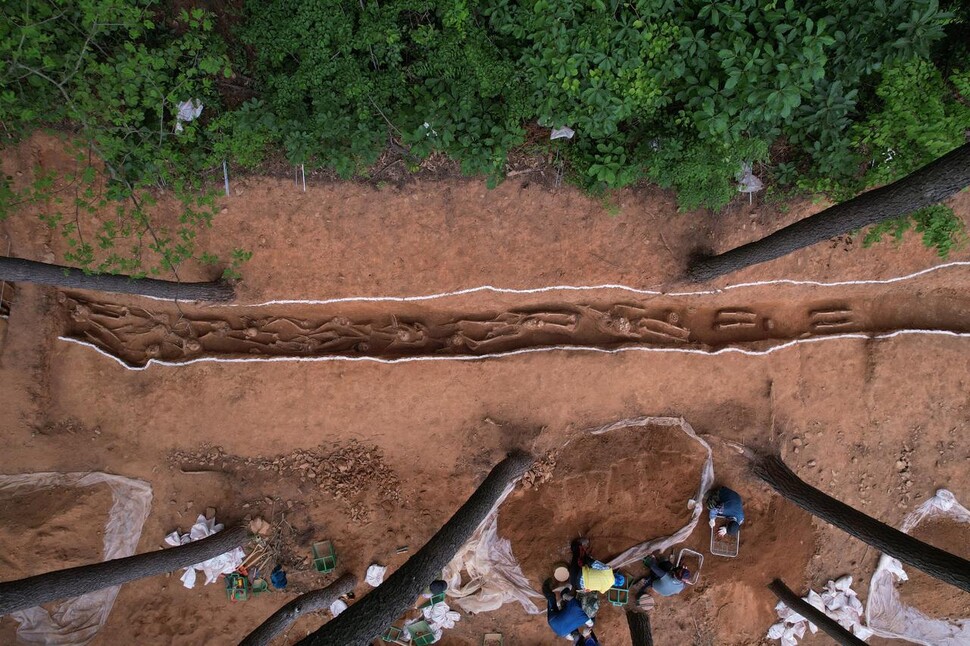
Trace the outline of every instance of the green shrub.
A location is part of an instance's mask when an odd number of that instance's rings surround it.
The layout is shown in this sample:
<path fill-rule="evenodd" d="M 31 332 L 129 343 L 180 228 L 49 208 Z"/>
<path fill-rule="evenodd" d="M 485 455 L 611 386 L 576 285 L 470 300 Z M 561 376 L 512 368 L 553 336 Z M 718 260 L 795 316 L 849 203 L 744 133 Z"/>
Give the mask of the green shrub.
<path fill-rule="evenodd" d="M 933 205 L 918 211 L 907 217 L 891 220 L 874 225 L 866 233 L 862 243 L 866 248 L 882 240 L 884 235 L 889 235 L 898 244 L 908 230 L 912 229 L 922 236 L 923 245 L 928 248 L 933 248 L 941 258 L 946 259 L 952 251 L 961 247 L 966 243 L 967 237 L 963 221 L 955 215 L 951 208 L 945 205 Z"/>
<path fill-rule="evenodd" d="M 921 58 L 891 64 L 884 71 L 876 92 L 881 102 L 880 110 L 871 112 L 865 120 L 854 129 L 854 137 L 858 144 L 870 151 L 871 167 L 867 174 L 869 184 L 888 183 L 908 174 L 962 144 L 970 121 L 970 93 L 964 94 L 962 101 L 947 87 L 938 69 L 928 61 Z M 956 88 L 966 91 L 966 76 L 956 73 L 951 80 Z"/>
<path fill-rule="evenodd" d="M 662 187 L 676 189 L 679 207 L 683 210 L 705 207 L 715 210 L 720 209 L 738 194 L 737 178 L 743 163 L 760 162 L 767 158 L 768 146 L 766 142 L 753 139 L 740 141 L 732 145 L 725 143 L 673 137 L 660 140 L 647 156 L 646 161 L 649 167 L 647 176 Z"/>

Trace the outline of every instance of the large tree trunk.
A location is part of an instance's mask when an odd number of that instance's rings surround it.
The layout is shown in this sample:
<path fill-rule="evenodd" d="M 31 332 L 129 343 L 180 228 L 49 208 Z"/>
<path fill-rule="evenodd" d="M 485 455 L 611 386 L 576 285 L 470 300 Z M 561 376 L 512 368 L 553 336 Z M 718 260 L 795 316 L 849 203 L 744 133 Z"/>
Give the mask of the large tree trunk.
<path fill-rule="evenodd" d="M 626 609 L 626 616 L 631 636 L 632 646 L 654 646 L 649 616 L 646 612 L 630 609 Z"/>
<path fill-rule="evenodd" d="M 831 637 L 834 641 L 842 646 L 866 646 L 866 643 L 844 628 L 836 621 L 801 598 L 787 587 L 782 581 L 775 579 L 768 587 L 785 605 L 810 621 Z"/>
<path fill-rule="evenodd" d="M 885 553 L 936 578 L 970 592 L 970 562 L 919 540 L 877 520 L 831 497 L 801 480 L 778 456 L 754 456 L 751 468 L 754 473 L 784 497 L 807 511 Z"/>
<path fill-rule="evenodd" d="M 303 594 L 282 607 L 259 626 L 240 642 L 240 646 L 268 646 L 273 639 L 281 634 L 297 619 L 306 614 L 327 609 L 336 600 L 341 596 L 353 590 L 357 583 L 357 578 L 352 574 L 346 573 L 329 586 Z"/>
<path fill-rule="evenodd" d="M 140 295 L 163 299 L 194 301 L 225 301 L 233 299 L 234 291 L 231 285 L 224 281 L 216 281 L 196 283 L 186 283 L 146 278 L 134 278 L 126 275 L 104 274 L 86 274 L 80 269 L 16 258 L 0 257 L 0 281 L 17 282 L 29 282 L 55 286 L 59 287 Z"/>
<path fill-rule="evenodd" d="M 0 616 L 53 601 L 77 596 L 142 578 L 170 572 L 202 562 L 244 545 L 248 541 L 249 531 L 244 525 L 225 530 L 204 539 L 168 549 L 61 570 L 0 584 Z"/>
<path fill-rule="evenodd" d="M 299 643 L 303 646 L 349 646 L 353 645 L 364 646 L 380 636 L 385 629 L 409 609 L 420 594 L 450 561 L 461 546 L 465 544 L 491 510 L 508 484 L 521 476 L 532 465 L 533 457 L 526 453 L 513 453 L 495 467 L 484 481 L 461 507 L 432 538 L 381 585 L 317 631 Z"/>
<path fill-rule="evenodd" d="M 687 278 L 693 281 L 709 280 L 757 264 L 775 259 L 797 250 L 882 221 L 902 217 L 927 206 L 941 202 L 970 184 L 970 144 L 966 144 L 894 183 L 867 192 L 779 230 L 761 239 L 715 256 L 697 259 L 688 266 Z"/>

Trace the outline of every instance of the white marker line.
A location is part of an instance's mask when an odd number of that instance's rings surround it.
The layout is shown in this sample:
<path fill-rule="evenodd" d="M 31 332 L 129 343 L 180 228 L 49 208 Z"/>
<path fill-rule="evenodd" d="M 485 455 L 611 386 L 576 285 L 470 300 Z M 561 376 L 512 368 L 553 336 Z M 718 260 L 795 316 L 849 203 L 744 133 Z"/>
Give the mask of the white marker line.
<path fill-rule="evenodd" d="M 533 294 L 560 291 L 581 291 L 618 290 L 642 295 L 659 296 L 664 295 L 674 297 L 709 295 L 736 289 L 774 285 L 808 286 L 827 287 L 889 284 L 910 280 L 917 277 L 944 269 L 970 266 L 970 261 L 953 261 L 901 276 L 884 279 L 856 280 L 829 282 L 806 280 L 780 279 L 750 282 L 730 285 L 718 289 L 667 293 L 651 289 L 646 289 L 611 283 L 587 286 L 559 285 L 531 288 L 506 288 L 489 285 L 417 296 L 379 296 L 375 297 L 357 296 L 323 299 L 280 299 L 251 304 L 231 303 L 220 305 L 214 304 L 210 307 L 262 307 L 274 305 L 322 305 L 355 302 L 417 302 L 485 292 L 504 294 Z"/>
<path fill-rule="evenodd" d="M 716 289 L 667 293 L 652 289 L 609 283 L 589 286 L 557 285 L 534 288 L 506 288 L 487 285 L 444 292 L 413 296 L 380 296 L 376 297 L 356 296 L 325 299 L 281 299 L 255 303 L 217 303 L 195 302 L 202 307 L 262 307 L 274 305 L 322 305 L 355 302 L 417 302 L 485 292 L 504 294 L 531 294 L 561 291 L 581 291 L 618 290 L 642 295 L 659 296 L 664 295 L 672 297 L 710 295 L 736 289 L 772 285 L 810 286 L 827 287 L 889 284 L 909 280 L 931 272 L 949 268 L 970 266 L 970 261 L 952 261 L 915 272 L 907 275 L 885 279 L 852 280 L 831 282 L 825 282 L 808 280 L 778 279 L 735 284 Z M 164 298 L 142 295 L 143 298 L 168 302 L 175 300 L 190 302 L 183 299 Z"/>
<path fill-rule="evenodd" d="M 154 364 L 162 366 L 176 367 L 205 362 L 229 363 L 272 362 L 326 362 L 331 361 L 370 362 L 386 364 L 432 361 L 475 361 L 508 357 L 526 354 L 546 352 L 586 352 L 608 354 L 631 352 L 681 353 L 708 356 L 717 356 L 723 354 L 741 354 L 751 356 L 765 356 L 776 351 L 802 344 L 844 339 L 886 339 L 903 335 L 928 335 L 970 338 L 970 333 L 960 333 L 942 330 L 925 330 L 907 329 L 879 335 L 871 335 L 860 333 L 850 333 L 793 340 L 762 350 L 752 351 L 734 347 L 728 347 L 713 351 L 695 349 L 633 346 L 609 349 L 594 346 L 562 345 L 530 348 L 477 355 L 423 356 L 388 359 L 376 357 L 323 356 L 311 357 L 282 356 L 276 357 L 239 357 L 235 358 L 201 357 L 180 362 L 173 362 L 155 359 L 149 359 L 145 366 L 132 366 L 90 342 L 60 335 L 60 340 L 91 348 L 129 370 L 138 371 L 144 370 Z"/>

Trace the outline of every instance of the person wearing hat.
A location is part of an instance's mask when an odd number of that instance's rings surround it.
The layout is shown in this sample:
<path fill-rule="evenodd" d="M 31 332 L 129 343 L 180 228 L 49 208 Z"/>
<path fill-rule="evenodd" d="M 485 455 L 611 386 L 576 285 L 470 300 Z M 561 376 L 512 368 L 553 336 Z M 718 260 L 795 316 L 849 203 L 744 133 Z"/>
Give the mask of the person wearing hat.
<path fill-rule="evenodd" d="M 547 601 L 547 622 L 557 636 L 575 640 L 576 644 L 586 644 L 585 639 L 592 634 L 591 628 L 594 621 L 585 613 L 579 600 L 575 598 L 571 589 L 567 588 L 561 592 L 561 603 L 557 600 L 550 581 L 546 580 L 543 585 L 543 593 Z"/>
<path fill-rule="evenodd" d="M 583 538 L 572 542 L 573 559 L 570 565 L 570 582 L 577 591 L 605 593 L 615 586 L 622 586 L 625 582 L 624 576 L 598 560 L 591 559 L 589 555 L 589 539 Z"/>
<path fill-rule="evenodd" d="M 648 556 L 643 562 L 651 570 L 644 579 L 645 583 L 644 592 L 650 589 L 662 596 L 672 596 L 678 594 L 684 590 L 686 582 L 690 580 L 691 573 L 686 567 L 675 566 L 667 559 Z"/>
<path fill-rule="evenodd" d="M 717 531 L 719 536 L 729 535 L 733 536 L 739 534 L 740 526 L 744 521 L 744 516 L 741 497 L 738 493 L 726 487 L 721 486 L 710 490 L 706 500 L 706 505 L 709 512 L 709 523 L 711 528 L 715 527 L 717 517 L 728 518 L 728 524 Z"/>

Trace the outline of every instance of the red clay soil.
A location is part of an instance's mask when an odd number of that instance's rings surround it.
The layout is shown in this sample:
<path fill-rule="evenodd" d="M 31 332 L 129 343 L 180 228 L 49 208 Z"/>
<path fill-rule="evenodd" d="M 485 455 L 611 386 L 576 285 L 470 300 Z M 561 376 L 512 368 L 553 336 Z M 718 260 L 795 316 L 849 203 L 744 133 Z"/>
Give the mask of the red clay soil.
<path fill-rule="evenodd" d="M 104 560 L 104 525 L 113 502 L 111 490 L 106 484 L 85 487 L 56 487 L 13 495 L 0 493 L 0 564 L 4 580 L 19 579 L 39 573 L 45 569 L 67 568 Z M 14 630 L 16 624 L 8 619 L 0 622 L 0 643 L 11 644 L 16 642 Z"/>
<path fill-rule="evenodd" d="M 744 495 L 747 515 L 738 559 L 706 558 L 699 585 L 659 604 L 652 621 L 659 644 L 759 644 L 774 619 L 774 600 L 764 587 L 776 575 L 801 594 L 845 573 L 853 574 L 863 600 L 878 555 L 866 545 L 806 516 L 747 476 L 737 455 L 717 439 L 778 450 L 803 479 L 892 525 L 943 484 L 968 501 L 969 340 L 949 335 L 910 335 L 884 339 L 853 338 L 801 344 L 764 356 L 726 354 L 546 352 L 488 360 L 378 364 L 366 362 L 205 363 L 131 371 L 86 347 L 58 340 L 66 325 L 56 290 L 19 284 L 0 350 L 0 472 L 99 470 L 146 480 L 155 496 L 138 551 L 158 549 L 166 532 L 187 526 L 210 505 L 227 522 L 257 515 L 291 522 L 288 558 L 292 589 L 229 605 L 219 584 L 185 590 L 175 575 L 125 584 L 94 646 L 122 643 L 233 644 L 301 590 L 324 585 L 346 569 L 360 576 L 372 561 L 397 568 L 453 513 L 507 449 L 520 445 L 545 455 L 586 429 L 636 415 L 681 415 L 714 443 L 716 479 Z M 234 245 L 255 251 L 239 290 L 242 304 L 282 299 L 425 294 L 489 284 L 506 287 L 615 283 L 644 287 L 668 285 L 696 244 L 728 249 L 823 207 L 801 202 L 783 214 L 774 205 L 738 203 L 722 213 L 678 213 L 671 195 L 651 188 L 613 194 L 619 213 L 611 216 L 602 202 L 567 187 L 555 191 L 512 178 L 491 192 L 479 181 L 416 182 L 399 188 L 322 182 L 309 176 L 307 194 L 275 179 L 237 179 L 221 213 L 199 244 L 225 256 Z M 691 467 L 688 484 L 632 480 L 625 491 L 594 480 L 590 502 L 552 528 L 537 526 L 510 536 L 534 577 L 578 532 L 589 531 L 597 555 L 623 549 L 620 531 L 610 527 L 612 514 L 638 524 L 630 537 L 653 538 L 658 525 L 678 524 L 697 476 Z M 866 249 L 846 240 L 818 245 L 731 277 L 729 282 L 789 278 L 825 281 L 896 276 L 940 264 L 935 255 L 910 236 L 897 248 L 886 243 Z M 484 632 L 503 632 L 509 644 L 557 644 L 543 619 L 511 604 L 494 613 L 464 617 L 441 643 L 479 645 Z M 609 303 L 615 292 L 582 294 L 470 294 L 434 304 L 440 310 L 497 313 L 516 308 Z M 901 296 L 911 289 L 930 304 L 927 315 L 957 311 L 970 287 L 970 269 L 957 266 L 893 288 Z M 12 255 L 48 261 L 63 258 L 63 240 L 38 223 L 33 207 L 0 223 L 12 242 Z M 40 137 L 3 151 L 3 171 L 29 183 L 35 164 L 52 171 L 72 165 L 56 140 Z M 528 495 L 558 511 L 566 509 L 561 497 L 596 461 L 564 455 L 553 479 Z M 807 309 L 817 300 L 854 294 L 827 287 L 795 293 L 764 285 L 743 293 L 746 303 L 783 303 Z M 339 556 L 338 572 L 325 577 L 304 568 L 310 542 L 333 539 Z M 623 613 L 606 607 L 596 628 L 604 643 L 623 644 L 628 638 Z M 358 448 L 371 453 L 345 472 L 299 466 Z M 66 541 L 27 564 L 36 573 L 62 566 L 52 554 L 71 545 Z M 327 619 L 315 616 L 302 618 L 280 643 L 292 643 Z M 398 312 L 381 303 L 354 306 L 355 315 L 384 318 Z M 190 263 L 179 269 L 184 280 L 211 279 L 213 269 Z M 707 553 L 709 530 L 702 522 L 686 545 Z M 962 219 L 970 216 L 970 192 L 950 200 Z M 0 550 L 21 552 L 26 539 L 3 534 Z M 620 469 L 636 471 L 644 456 L 623 454 Z M 157 212 L 163 221 L 178 214 L 163 194 Z M 158 302 L 127 297 L 118 302 L 151 310 Z M 348 472 L 361 475 L 360 486 L 340 480 Z M 10 636 L 11 620 L 1 619 L 0 636 Z M 952 260 L 970 260 L 964 248 Z"/>
<path fill-rule="evenodd" d="M 57 487 L 9 497 L 5 496 L 0 501 L 0 542 L 5 548 L 0 554 L 0 563 L 6 578 L 19 578 L 34 573 L 38 562 L 61 563 L 63 567 L 72 567 L 103 559 L 103 527 L 112 504 L 112 496 L 108 485 L 76 488 Z"/>
<path fill-rule="evenodd" d="M 970 618 L 970 594 L 940 581 L 914 568 L 909 567 L 905 569 L 910 580 L 897 584 L 902 602 L 912 606 L 929 616 L 943 619 L 964 620 Z M 911 533 L 915 537 L 928 543 L 964 558 L 970 559 L 970 525 L 944 519 L 933 519 L 917 526 Z"/>
<path fill-rule="evenodd" d="M 696 494 L 706 451 L 677 428 L 658 429 L 623 428 L 602 435 L 578 437 L 558 453 L 552 478 L 532 490 L 518 489 L 503 506 L 499 515 L 499 534 L 511 540 L 514 554 L 537 591 L 544 579 L 552 575 L 554 563 L 570 561 L 570 541 L 580 536 L 592 537 L 593 557 L 606 561 L 628 548 L 649 539 L 669 535 L 687 523 L 691 517 L 686 502 Z"/>

